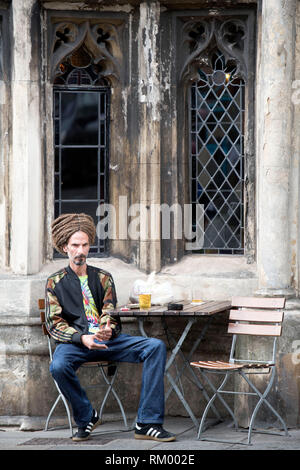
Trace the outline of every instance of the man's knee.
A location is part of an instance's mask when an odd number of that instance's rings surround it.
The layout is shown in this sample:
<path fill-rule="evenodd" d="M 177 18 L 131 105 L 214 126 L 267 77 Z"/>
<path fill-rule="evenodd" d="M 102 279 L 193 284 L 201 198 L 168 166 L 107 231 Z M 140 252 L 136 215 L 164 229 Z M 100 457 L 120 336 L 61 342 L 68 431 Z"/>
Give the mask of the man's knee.
<path fill-rule="evenodd" d="M 151 350 L 156 353 L 156 352 L 161 355 L 162 358 L 166 356 L 166 347 L 165 343 L 161 340 L 156 338 L 149 338 L 149 345 Z"/>
<path fill-rule="evenodd" d="M 161 340 L 156 338 L 152 338 L 157 348 L 162 350 L 166 350 L 166 346 L 164 342 Z"/>
<path fill-rule="evenodd" d="M 64 361 L 61 361 L 57 359 L 53 359 L 50 365 L 49 369 L 52 376 L 55 380 L 57 380 L 61 377 L 63 377 L 66 373 L 68 366 Z"/>

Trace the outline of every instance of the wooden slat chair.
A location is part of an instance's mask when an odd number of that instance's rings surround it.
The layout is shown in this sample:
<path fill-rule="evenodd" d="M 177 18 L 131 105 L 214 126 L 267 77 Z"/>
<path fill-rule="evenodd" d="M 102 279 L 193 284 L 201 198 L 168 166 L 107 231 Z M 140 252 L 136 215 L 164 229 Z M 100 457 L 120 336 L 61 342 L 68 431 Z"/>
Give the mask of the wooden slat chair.
<path fill-rule="evenodd" d="M 283 419 L 266 399 L 274 381 L 276 364 L 277 339 L 281 335 L 284 312 L 285 298 L 234 297 L 232 300 L 232 307 L 237 309 L 230 310 L 228 329 L 228 333 L 233 334 L 230 356 L 228 362 L 216 361 L 205 361 L 191 362 L 191 365 L 198 369 L 200 373 L 204 376 L 214 393 L 207 405 L 202 416 L 198 431 L 198 439 L 211 441 L 233 443 L 250 445 L 256 416 L 259 409 L 263 403 L 268 407 L 281 423 L 284 430 L 285 435 L 288 435 L 287 427 Z M 247 442 L 235 442 L 203 437 L 205 421 L 209 410 L 217 396 L 225 407 L 233 419 L 235 430 L 239 430 L 236 418 L 233 411 L 224 399 L 224 394 L 249 395 L 254 395 L 259 399 L 254 409 L 249 422 L 248 434 L 248 438 Z M 261 336 L 269 337 L 272 343 L 272 357 L 268 360 L 260 360 L 238 357 L 237 348 L 237 339 L 239 335 Z M 237 374 L 248 383 L 250 391 L 248 392 L 231 390 L 224 390 L 225 385 L 229 379 L 233 374 Z M 268 374 L 269 381 L 264 392 L 260 392 L 248 376 L 251 374 L 263 374 Z M 214 386 L 209 377 L 210 374 L 218 374 L 225 375 L 219 387 Z M 265 431 L 260 431 L 269 434 L 277 434 Z M 257 356 L 258 349 L 255 352 Z"/>
<path fill-rule="evenodd" d="M 94 368 L 100 371 L 105 383 L 107 384 L 107 389 L 101 404 L 99 414 L 99 419 L 102 420 L 103 410 L 106 402 L 110 393 L 114 395 L 120 409 L 126 430 L 128 430 L 127 418 L 121 401 L 113 386 L 117 374 L 118 364 L 114 362 L 102 361 L 98 361 L 96 362 L 86 362 L 80 366 L 84 368 Z M 66 410 L 71 436 L 73 436 L 73 429 L 70 411 L 68 403 L 61 391 L 56 381 L 53 379 L 58 392 L 58 396 L 55 401 L 50 411 L 46 420 L 45 431 L 49 430 L 48 429 L 50 419 L 54 411 L 60 400 L 62 401 Z M 50 362 L 51 363 L 53 356 L 53 347 L 51 337 L 46 327 L 45 316 L 45 299 L 38 299 L 38 305 L 40 312 L 41 323 L 43 334 L 47 337 Z M 99 387 L 99 385 L 90 385 L 85 388 Z"/>

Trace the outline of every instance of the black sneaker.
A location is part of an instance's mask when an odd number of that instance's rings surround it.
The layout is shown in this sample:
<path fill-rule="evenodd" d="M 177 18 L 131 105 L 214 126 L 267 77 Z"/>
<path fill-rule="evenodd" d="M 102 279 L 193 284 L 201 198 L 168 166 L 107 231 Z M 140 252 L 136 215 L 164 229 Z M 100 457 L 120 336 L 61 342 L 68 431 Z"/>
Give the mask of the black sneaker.
<path fill-rule="evenodd" d="M 163 442 L 168 442 L 176 440 L 176 436 L 173 434 L 163 429 L 162 425 L 158 424 L 150 424 L 140 425 L 136 423 L 135 428 L 135 433 L 134 435 L 135 439 L 153 440 Z"/>
<path fill-rule="evenodd" d="M 72 440 L 77 441 L 81 441 L 89 439 L 90 434 L 91 432 L 96 426 L 100 424 L 99 419 L 99 417 L 96 410 L 93 410 L 93 414 L 91 419 L 89 423 L 84 427 L 79 427 L 77 432 L 76 433 L 72 438 Z"/>

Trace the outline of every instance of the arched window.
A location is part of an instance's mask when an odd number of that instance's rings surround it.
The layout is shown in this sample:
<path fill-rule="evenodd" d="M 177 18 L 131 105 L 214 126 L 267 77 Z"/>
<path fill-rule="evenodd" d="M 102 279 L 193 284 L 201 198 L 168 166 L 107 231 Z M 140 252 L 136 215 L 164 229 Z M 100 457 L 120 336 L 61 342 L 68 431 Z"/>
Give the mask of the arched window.
<path fill-rule="evenodd" d="M 190 109 L 189 113 L 190 123 L 190 195 L 192 205 L 201 204 L 204 211 L 204 242 L 201 252 L 206 253 L 231 254 L 242 254 L 244 246 L 244 196 L 243 192 L 244 172 L 244 137 L 245 85 L 244 80 L 236 74 L 236 67 L 234 62 L 227 59 L 216 47 L 209 55 L 209 60 L 199 66 L 198 72 L 199 80 L 193 82 L 190 89 Z M 195 232 L 198 222 L 193 211 L 193 228 Z"/>
<path fill-rule="evenodd" d="M 93 217 L 97 226 L 99 220 L 97 209 L 101 203 L 108 203 L 109 143 L 110 102 L 110 86 L 108 80 L 101 76 L 101 66 L 95 63 L 83 45 L 64 59 L 59 66 L 59 72 L 54 81 L 54 138 L 55 160 L 55 218 L 63 213 L 78 212 L 85 212 Z M 96 237 L 95 245 L 91 247 L 90 252 L 98 256 L 107 253 L 106 241 Z"/>

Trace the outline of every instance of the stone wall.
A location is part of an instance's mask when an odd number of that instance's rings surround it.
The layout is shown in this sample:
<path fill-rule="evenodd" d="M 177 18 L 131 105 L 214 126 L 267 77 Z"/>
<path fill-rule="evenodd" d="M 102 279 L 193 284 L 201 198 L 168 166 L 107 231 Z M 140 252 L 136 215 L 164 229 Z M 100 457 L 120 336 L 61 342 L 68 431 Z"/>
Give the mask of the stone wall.
<path fill-rule="evenodd" d="M 66 260 L 58 260 L 45 265 L 39 274 L 28 276 L 14 275 L 2 272 L 0 286 L 2 305 L 0 312 L 0 371 L 1 383 L 0 406 L 0 424 L 19 424 L 22 429 L 42 426 L 53 402 L 56 398 L 56 390 L 49 372 L 49 359 L 46 339 L 42 334 L 37 303 L 37 299 L 44 297 L 44 287 L 47 276 L 56 271 L 66 264 Z M 169 266 L 156 276 L 156 281 L 167 282 L 172 286 L 174 299 L 190 299 L 200 295 L 205 299 L 210 299 L 217 281 L 220 288 L 220 299 L 228 298 L 230 283 L 227 271 L 221 272 L 211 262 L 196 274 L 192 259 L 182 261 L 178 266 Z M 130 291 L 136 279 L 147 280 L 148 276 L 133 266 L 116 259 L 90 259 L 88 263 L 99 266 L 112 273 L 115 280 L 119 304 L 128 303 Z M 134 415 L 138 407 L 142 365 L 120 365 L 116 389 L 124 403 L 125 408 L 130 417 Z M 195 353 L 195 358 L 221 357 L 225 360 L 230 350 L 230 338 L 226 332 L 226 324 L 227 314 L 216 317 L 209 329 L 199 352 Z M 205 400 L 199 394 L 192 382 L 193 378 L 189 376 L 183 380 L 183 386 L 190 399 L 194 413 L 198 416 L 204 408 Z M 170 345 L 159 320 L 144 322 L 147 334 L 163 339 L 166 343 L 170 354 Z M 241 282 L 245 289 L 250 285 L 255 288 L 257 282 L 253 274 L 249 276 L 240 270 L 239 262 L 231 265 L 235 272 L 235 282 Z M 172 391 L 166 405 L 166 412 L 171 415 L 186 415 L 186 411 Z M 185 355 L 201 331 L 202 323 L 200 319 L 189 336 L 184 348 Z M 123 319 L 123 330 L 131 334 L 140 334 L 137 322 L 129 319 Z M 115 402 L 111 400 L 105 409 L 105 419 L 114 419 L 119 416 Z M 100 404 L 105 392 L 103 384 L 98 389 L 89 391 L 93 403 Z M 177 322 L 170 320 L 171 331 L 176 339 L 184 326 L 183 320 L 178 327 Z M 62 403 L 56 410 L 53 423 L 62 423 L 64 411 Z M 84 384 L 88 384 L 91 378 L 95 379 L 93 372 L 84 370 L 80 373 Z M 238 294 L 240 290 L 238 287 L 234 293 Z M 221 407 L 220 412 L 224 413 Z"/>

